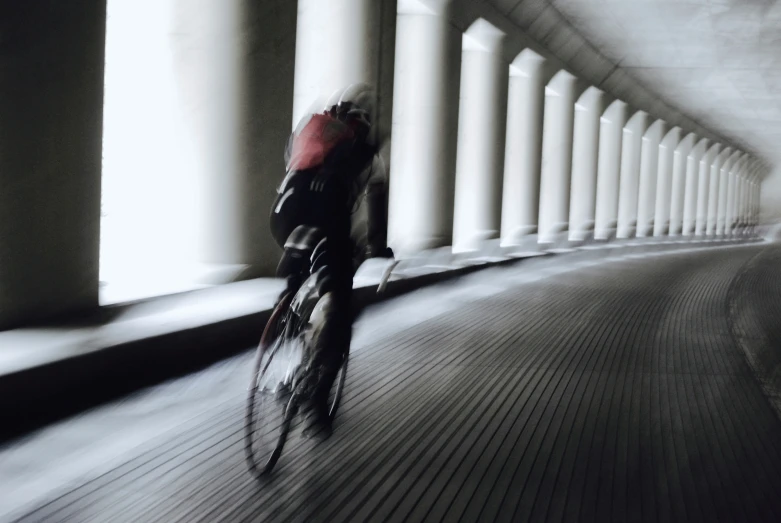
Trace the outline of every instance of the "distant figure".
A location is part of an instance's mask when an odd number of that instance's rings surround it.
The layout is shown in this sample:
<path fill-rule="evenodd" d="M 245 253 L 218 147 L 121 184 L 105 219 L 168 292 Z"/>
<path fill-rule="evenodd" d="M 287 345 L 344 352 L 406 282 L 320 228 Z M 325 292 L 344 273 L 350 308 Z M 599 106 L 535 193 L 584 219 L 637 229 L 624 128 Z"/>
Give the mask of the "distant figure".
<path fill-rule="evenodd" d="M 385 204 L 387 192 L 385 166 L 378 154 L 379 147 L 371 138 L 376 93 L 366 84 L 354 84 L 338 91 L 330 97 L 322 113 L 305 115 L 289 139 L 285 154 L 287 174 L 280 187 L 271 213 L 270 226 L 276 242 L 283 248 L 289 236 L 300 225 L 317 226 L 326 236 L 328 262 L 332 276 L 331 306 L 325 308 L 326 320 L 312 360 L 322 367 L 322 377 L 309 407 L 305 435 L 320 429 L 329 435 L 328 395 L 338 372 L 342 354 L 349 349 L 352 327 L 351 298 L 354 273 L 365 259 L 373 257 L 393 258 L 393 254 L 386 242 Z M 286 278 L 287 286 L 280 298 L 290 292 L 296 292 L 303 282 L 299 280 L 300 269 L 280 263 L 277 276 Z"/>

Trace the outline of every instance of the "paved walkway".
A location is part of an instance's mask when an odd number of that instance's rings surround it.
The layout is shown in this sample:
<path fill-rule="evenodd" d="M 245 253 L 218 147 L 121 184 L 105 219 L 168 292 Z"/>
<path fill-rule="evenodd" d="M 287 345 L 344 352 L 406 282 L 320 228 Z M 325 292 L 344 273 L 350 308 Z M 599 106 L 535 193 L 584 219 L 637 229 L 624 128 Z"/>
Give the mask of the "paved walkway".
<path fill-rule="evenodd" d="M 246 473 L 241 437 L 249 354 L 239 356 L 214 367 L 61 423 L 0 452 L 0 490 L 7 519 L 25 521 L 449 521 L 781 521 L 781 423 L 758 383 L 737 340 L 747 336 L 746 329 L 770 329 L 762 335 L 766 347 L 781 349 L 781 331 L 764 317 L 752 322 L 751 311 L 780 310 L 781 276 L 766 266 L 779 260 L 780 246 L 746 246 L 585 262 L 533 260 L 512 268 L 493 269 L 374 306 L 358 324 L 344 404 L 332 438 L 317 446 L 293 436 L 271 481 L 259 484 Z M 764 290 L 755 294 L 768 306 L 740 307 L 752 299 L 751 285 Z"/>

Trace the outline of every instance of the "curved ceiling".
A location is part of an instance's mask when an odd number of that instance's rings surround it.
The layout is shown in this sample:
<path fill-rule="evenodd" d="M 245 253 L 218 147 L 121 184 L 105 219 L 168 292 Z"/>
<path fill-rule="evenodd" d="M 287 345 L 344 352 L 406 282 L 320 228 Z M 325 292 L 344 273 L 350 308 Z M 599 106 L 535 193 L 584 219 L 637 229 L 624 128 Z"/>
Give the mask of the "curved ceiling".
<path fill-rule="evenodd" d="M 773 0 L 489 0 L 515 21 L 527 21 L 528 28 L 545 13 L 569 26 L 621 71 L 632 77 L 671 107 L 715 134 L 723 136 L 734 144 L 772 163 L 781 163 L 781 59 L 781 1 Z"/>

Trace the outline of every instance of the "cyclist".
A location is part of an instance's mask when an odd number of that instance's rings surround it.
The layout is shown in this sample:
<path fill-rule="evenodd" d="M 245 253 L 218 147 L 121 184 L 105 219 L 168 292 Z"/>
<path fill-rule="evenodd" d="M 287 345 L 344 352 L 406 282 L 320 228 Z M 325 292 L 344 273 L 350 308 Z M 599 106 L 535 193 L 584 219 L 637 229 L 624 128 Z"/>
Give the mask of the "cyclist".
<path fill-rule="evenodd" d="M 367 257 L 393 257 L 386 243 L 385 204 L 387 192 L 385 165 L 378 154 L 379 148 L 377 140 L 372 139 L 372 130 L 375 92 L 366 84 L 353 84 L 334 93 L 329 99 L 323 112 L 305 115 L 289 139 L 285 154 L 287 175 L 280 186 L 271 214 L 270 225 L 275 241 L 283 248 L 292 231 L 301 224 L 316 227 L 324 234 L 327 246 L 324 250 L 330 275 L 330 303 L 323 308 L 325 322 L 317 346 L 313 348 L 313 364 L 321 368 L 321 377 L 310 404 L 304 435 L 310 435 L 319 429 L 327 436 L 331 430 L 328 412 L 328 395 L 340 367 L 342 355 L 350 346 L 352 325 L 351 300 L 353 277 L 356 269 Z M 295 292 L 303 282 L 299 281 L 300 267 L 291 262 L 291 258 L 284 255 L 276 274 L 287 279 L 287 287 L 280 298 L 289 292 Z M 309 263 L 308 259 L 296 263 Z"/>

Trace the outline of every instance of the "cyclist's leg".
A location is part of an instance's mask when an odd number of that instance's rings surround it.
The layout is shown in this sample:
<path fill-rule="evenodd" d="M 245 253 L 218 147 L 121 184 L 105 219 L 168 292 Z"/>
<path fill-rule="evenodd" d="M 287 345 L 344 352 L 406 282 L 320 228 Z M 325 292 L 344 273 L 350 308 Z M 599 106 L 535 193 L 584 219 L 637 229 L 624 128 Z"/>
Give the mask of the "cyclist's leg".
<path fill-rule="evenodd" d="M 352 259 L 352 247 L 349 224 L 349 213 L 345 210 L 344 214 L 336 214 L 337 219 L 332 220 L 328 232 L 328 263 L 331 282 L 328 295 L 330 301 L 324 309 L 325 321 L 313 354 L 313 363 L 321 369 L 320 379 L 312 398 L 312 411 L 308 426 L 318 425 L 327 430 L 329 429 L 328 404 L 328 397 L 341 365 L 344 354 L 348 352 L 351 340 L 352 328 L 352 316 L 351 311 L 353 274 Z"/>
<path fill-rule="evenodd" d="M 286 241 L 296 227 L 311 221 L 309 214 L 310 204 L 306 200 L 309 195 L 307 191 L 302 191 L 298 186 L 306 182 L 307 172 L 298 172 L 291 176 L 288 185 L 291 191 L 287 193 L 278 194 L 272 207 L 270 215 L 269 223 L 272 236 L 279 247 L 284 248 Z M 286 280 L 286 287 L 277 299 L 275 307 L 288 292 L 296 292 L 302 283 L 302 274 L 308 267 L 308 260 L 302 260 L 284 253 L 277 268 L 276 275 Z"/>

